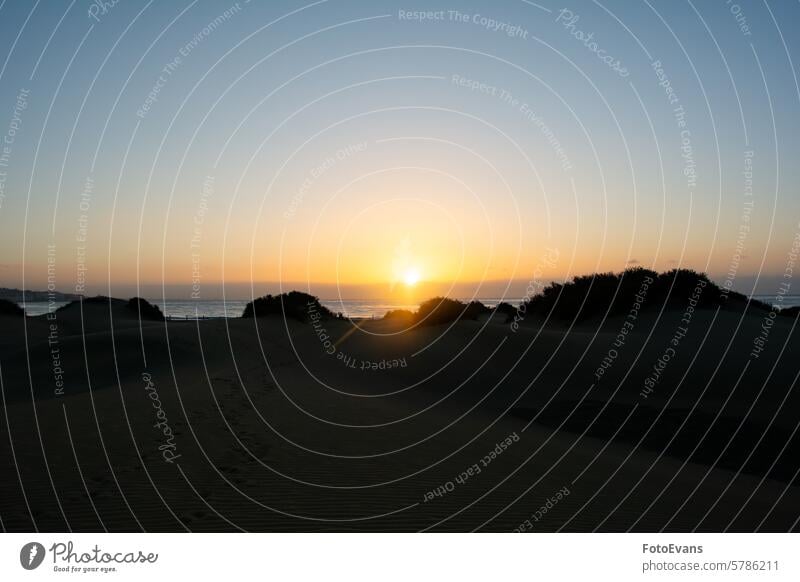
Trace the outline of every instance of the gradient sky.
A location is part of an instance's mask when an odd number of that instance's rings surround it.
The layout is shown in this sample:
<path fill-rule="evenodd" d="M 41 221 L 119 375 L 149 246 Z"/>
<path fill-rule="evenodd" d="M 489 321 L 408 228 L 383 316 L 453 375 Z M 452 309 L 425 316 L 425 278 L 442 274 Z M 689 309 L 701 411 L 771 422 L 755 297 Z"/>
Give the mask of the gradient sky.
<path fill-rule="evenodd" d="M 453 295 L 520 296 L 529 278 L 562 278 L 636 264 L 662 270 L 682 265 L 704 271 L 744 292 L 774 293 L 800 226 L 798 150 L 800 95 L 792 62 L 800 63 L 797 2 L 523 2 L 354 2 L 148 2 L 125 0 L 101 10 L 96 3 L 7 0 L 0 5 L 0 131 L 7 142 L 0 178 L 0 286 L 45 288 L 50 258 L 57 289 L 69 292 L 86 276 L 86 293 L 186 297 L 194 275 L 202 298 L 233 297 L 303 286 L 324 296 L 391 296 L 411 293 L 401 280 L 412 269 L 423 282 L 416 294 L 451 289 Z M 441 10 L 437 20 L 415 21 L 400 13 Z M 752 151 L 752 196 L 746 190 L 744 169 Z M 596 51 L 618 62 L 616 68 L 601 61 Z M 664 79 L 674 90 L 671 104 Z"/>

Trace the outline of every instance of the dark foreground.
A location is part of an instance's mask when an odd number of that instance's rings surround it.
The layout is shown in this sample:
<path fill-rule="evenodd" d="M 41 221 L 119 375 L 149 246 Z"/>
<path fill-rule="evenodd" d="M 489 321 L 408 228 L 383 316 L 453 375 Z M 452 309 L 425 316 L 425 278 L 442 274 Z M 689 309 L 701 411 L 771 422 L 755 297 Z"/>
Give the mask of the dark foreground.
<path fill-rule="evenodd" d="M 3 398 L 0 416 L 0 519 L 6 531 L 228 531 L 514 531 L 797 531 L 800 512 L 797 379 L 800 349 L 794 318 L 777 318 L 756 357 L 753 343 L 762 335 L 764 315 L 705 310 L 695 314 L 686 334 L 674 343 L 682 313 L 642 313 L 622 344 L 614 344 L 625 318 L 586 322 L 574 328 L 527 321 L 515 331 L 499 317 L 399 332 L 398 322 L 369 321 L 352 334 L 349 321 L 289 322 L 276 318 L 190 322 L 140 322 L 127 311 L 96 304 L 59 311 L 56 321 L 0 316 L 0 374 Z M 656 374 L 659 359 L 668 360 Z"/>

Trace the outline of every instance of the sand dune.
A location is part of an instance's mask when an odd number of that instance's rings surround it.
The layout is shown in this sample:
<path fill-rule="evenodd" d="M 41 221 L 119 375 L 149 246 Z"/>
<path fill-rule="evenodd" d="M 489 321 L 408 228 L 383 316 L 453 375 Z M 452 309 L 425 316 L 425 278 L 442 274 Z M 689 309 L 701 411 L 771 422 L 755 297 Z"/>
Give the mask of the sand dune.
<path fill-rule="evenodd" d="M 800 513 L 795 439 L 797 397 L 794 393 L 799 348 L 790 317 L 775 323 L 764 351 L 755 359 L 748 357 L 763 317 L 708 310 L 700 312 L 647 399 L 639 393 L 679 322 L 681 314 L 645 314 L 599 381 L 595 375 L 623 320 L 588 321 L 575 328 L 530 320 L 514 333 L 500 317 L 429 327 L 403 332 L 398 322 L 367 321 L 354 331 L 347 320 L 323 320 L 329 347 L 313 324 L 275 318 L 142 323 L 120 304 L 59 311 L 56 319 L 63 394 L 55 386 L 49 324 L 46 318 L 3 318 L 0 352 L 3 394 L 1 472 L 0 516 L 6 529 L 149 531 L 199 530 L 320 531 L 474 530 L 511 531 L 521 527 L 535 531 L 640 530 L 788 530 Z M 570 491 L 543 513 L 539 510 L 564 487 Z"/>

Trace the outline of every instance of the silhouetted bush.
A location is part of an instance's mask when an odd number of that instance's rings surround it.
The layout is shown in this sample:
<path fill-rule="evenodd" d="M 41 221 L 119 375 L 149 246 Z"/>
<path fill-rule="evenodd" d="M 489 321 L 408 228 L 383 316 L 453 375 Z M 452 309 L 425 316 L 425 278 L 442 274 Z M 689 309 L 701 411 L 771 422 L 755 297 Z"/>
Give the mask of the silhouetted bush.
<path fill-rule="evenodd" d="M 415 315 L 415 319 L 422 325 L 433 325 L 450 322 L 459 318 L 465 311 L 466 305 L 459 301 L 441 297 L 436 297 L 421 303 Z"/>
<path fill-rule="evenodd" d="M 479 316 L 491 313 L 493 310 L 482 303 L 474 300 L 467 304 L 463 317 L 462 315 L 462 319 L 468 319 L 473 320 L 478 318 Z"/>
<path fill-rule="evenodd" d="M 116 300 L 112 298 L 107 296 L 98 295 L 96 296 L 83 298 L 82 300 L 84 304 L 107 304 L 111 303 Z M 70 303 L 75 303 L 74 301 Z M 77 301 L 80 302 L 80 300 Z"/>
<path fill-rule="evenodd" d="M 656 298 L 660 303 L 675 304 L 686 304 L 691 296 L 697 295 L 697 290 L 700 289 L 696 307 L 710 307 L 721 303 L 721 290 L 715 283 L 711 282 L 705 274 L 689 269 L 672 269 L 672 270 L 659 274 L 652 289 L 651 300 Z"/>
<path fill-rule="evenodd" d="M 497 313 L 509 316 L 513 316 L 517 311 L 516 307 L 507 302 L 501 302 L 495 307 L 494 311 Z"/>
<path fill-rule="evenodd" d="M 800 312 L 800 306 L 794 306 L 792 307 L 784 308 L 779 311 L 779 315 L 783 316 L 792 317 L 797 317 Z"/>
<path fill-rule="evenodd" d="M 63 311 L 72 308 L 81 304 L 86 305 L 99 305 L 114 306 L 118 307 L 127 305 L 127 301 L 120 299 L 99 295 L 91 297 L 85 297 L 81 299 L 71 301 L 60 307 L 55 311 Z"/>
<path fill-rule="evenodd" d="M 415 317 L 414 313 L 408 310 L 404 309 L 398 309 L 394 310 L 390 310 L 384 315 L 384 319 L 389 320 L 401 321 L 409 323 L 413 322 Z"/>
<path fill-rule="evenodd" d="M 748 303 L 748 297 L 730 290 L 727 294 L 704 274 L 688 269 L 675 269 L 659 274 L 653 270 L 637 267 L 628 269 L 620 273 L 600 273 L 595 275 L 579 276 L 564 284 L 554 282 L 544 288 L 541 294 L 528 299 L 521 313 L 525 315 L 531 314 L 565 320 L 583 320 L 593 317 L 611 316 L 627 313 L 636 302 L 643 307 L 684 308 L 692 303 L 695 308 L 710 308 L 717 307 L 742 310 Z M 769 308 L 765 303 L 750 299 L 749 308 L 761 310 Z"/>
<path fill-rule="evenodd" d="M 4 315 L 17 316 L 21 317 L 25 315 L 25 311 L 17 303 L 4 299 L 0 299 L 0 315 Z"/>
<path fill-rule="evenodd" d="M 297 291 L 292 291 L 278 295 L 267 295 L 250 302 L 246 305 L 242 318 L 262 317 L 272 315 L 278 315 L 304 322 L 308 321 L 314 312 L 323 318 L 331 318 L 335 315 L 320 303 L 318 298 L 309 294 Z"/>
<path fill-rule="evenodd" d="M 460 301 L 442 297 L 438 297 L 422 302 L 415 315 L 415 321 L 421 325 L 433 325 L 452 322 L 459 319 L 475 320 L 479 315 L 491 312 L 489 308 L 477 301 L 473 301 L 467 304 Z"/>
<path fill-rule="evenodd" d="M 129 300 L 127 304 L 127 309 L 133 312 L 142 319 L 162 321 L 164 320 L 164 316 L 159 307 L 142 298 L 134 297 Z"/>

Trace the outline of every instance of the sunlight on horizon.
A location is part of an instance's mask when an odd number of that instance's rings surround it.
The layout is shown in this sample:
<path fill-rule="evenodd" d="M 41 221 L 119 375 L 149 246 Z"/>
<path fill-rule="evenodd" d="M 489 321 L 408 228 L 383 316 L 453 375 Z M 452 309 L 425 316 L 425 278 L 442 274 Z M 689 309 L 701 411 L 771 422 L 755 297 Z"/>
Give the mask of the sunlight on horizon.
<path fill-rule="evenodd" d="M 409 268 L 404 274 L 403 281 L 407 286 L 412 287 L 416 285 L 420 280 L 420 274 L 418 270 L 414 268 Z"/>

